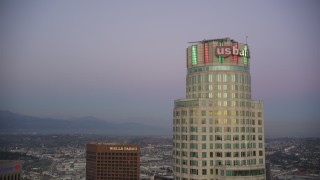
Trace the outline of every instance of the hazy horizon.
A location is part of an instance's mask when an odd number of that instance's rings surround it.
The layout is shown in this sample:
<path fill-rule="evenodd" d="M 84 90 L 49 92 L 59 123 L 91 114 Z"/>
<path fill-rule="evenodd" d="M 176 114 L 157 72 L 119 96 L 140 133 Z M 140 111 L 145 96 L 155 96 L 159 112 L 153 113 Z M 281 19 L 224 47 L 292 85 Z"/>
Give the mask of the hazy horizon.
<path fill-rule="evenodd" d="M 266 136 L 319 136 L 318 130 L 320 126 L 319 95 L 320 90 L 319 71 L 320 43 L 319 2 L 315 0 L 305 1 L 256 1 L 250 0 L 238 2 L 232 1 L 111 1 L 13 1 L 0 1 L 0 20 L 1 24 L 0 39 L 0 109 L 26 115 L 41 117 L 64 118 L 91 116 L 101 119 L 113 119 L 117 122 L 125 122 L 132 121 L 162 127 L 172 127 L 173 100 L 185 97 L 185 79 L 186 75 L 185 56 L 185 49 L 189 46 L 188 42 L 206 39 L 229 37 L 240 42 L 245 42 L 247 35 L 251 56 L 252 97 L 256 100 L 263 100 L 265 104 L 265 122 Z"/>

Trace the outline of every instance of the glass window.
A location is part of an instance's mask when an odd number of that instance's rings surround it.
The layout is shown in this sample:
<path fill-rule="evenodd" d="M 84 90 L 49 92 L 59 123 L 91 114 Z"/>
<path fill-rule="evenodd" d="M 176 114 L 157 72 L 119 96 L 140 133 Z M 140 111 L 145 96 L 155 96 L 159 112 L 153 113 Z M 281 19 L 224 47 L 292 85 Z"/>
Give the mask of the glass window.
<path fill-rule="evenodd" d="M 260 158 L 259 160 L 259 164 L 264 164 L 263 159 L 264 158 Z"/>
<path fill-rule="evenodd" d="M 213 143 L 210 143 L 210 149 L 213 149 Z"/>
<path fill-rule="evenodd" d="M 233 145 L 233 149 L 239 149 L 239 144 L 238 143 L 234 143 Z"/>
<path fill-rule="evenodd" d="M 213 157 L 213 152 L 210 152 L 210 157 Z"/>
<path fill-rule="evenodd" d="M 198 161 L 196 160 L 190 160 L 190 166 L 198 166 Z"/>
<path fill-rule="evenodd" d="M 206 149 L 206 143 L 202 143 L 202 149 Z"/>
<path fill-rule="evenodd" d="M 234 160 L 234 164 L 235 166 L 239 166 L 240 165 L 240 161 L 238 160 Z"/>
<path fill-rule="evenodd" d="M 198 170 L 196 169 L 190 169 L 190 174 L 194 174 L 198 175 Z"/>
<path fill-rule="evenodd" d="M 225 152 L 225 157 L 231 157 L 231 152 Z"/>
<path fill-rule="evenodd" d="M 182 165 L 187 165 L 187 160 L 182 159 L 184 160 L 182 160 Z"/>
<path fill-rule="evenodd" d="M 206 141 L 206 135 L 202 135 L 202 141 Z"/>
<path fill-rule="evenodd" d="M 216 157 L 222 157 L 222 152 L 216 152 Z"/>
<path fill-rule="evenodd" d="M 182 173 L 187 174 L 188 174 L 188 169 L 186 168 L 182 168 Z"/>
<path fill-rule="evenodd" d="M 181 148 L 186 149 L 187 147 L 187 143 L 181 143 Z"/>
<path fill-rule="evenodd" d="M 231 166 L 232 164 L 231 160 L 226 160 L 225 163 L 226 166 Z"/>
<path fill-rule="evenodd" d="M 241 157 L 246 157 L 246 152 L 241 152 Z"/>
<path fill-rule="evenodd" d="M 263 148 L 263 144 L 261 143 L 259 143 L 259 148 Z"/>
<path fill-rule="evenodd" d="M 182 151 L 181 154 L 183 157 L 187 157 L 187 152 L 186 151 Z"/>
<path fill-rule="evenodd" d="M 198 136 L 196 135 L 190 135 L 190 140 L 198 140 Z"/>
<path fill-rule="evenodd" d="M 190 152 L 190 157 L 198 157 L 198 153 L 196 152 Z"/>
<path fill-rule="evenodd" d="M 215 127 L 215 132 L 222 132 L 222 127 Z M 218 120 L 217 119 L 217 124 L 221 124 L 220 123 L 222 124 L 222 121 Z"/>
<path fill-rule="evenodd" d="M 202 175 L 207 175 L 207 170 L 206 169 L 202 169 Z"/>
<path fill-rule="evenodd" d="M 224 144 L 225 147 L 223 148 L 227 149 L 231 149 L 231 144 L 229 143 Z"/>
<path fill-rule="evenodd" d="M 222 149 L 222 143 L 215 143 L 215 149 Z"/>
<path fill-rule="evenodd" d="M 198 145 L 195 143 L 190 143 L 190 149 L 198 149 Z"/>
<path fill-rule="evenodd" d="M 259 151 L 259 156 L 263 156 L 263 151 Z"/>
<path fill-rule="evenodd" d="M 239 152 L 233 152 L 233 157 L 239 157 Z"/>
<path fill-rule="evenodd" d="M 231 135 L 226 135 L 224 136 L 225 140 L 230 140 L 231 142 Z M 229 131 L 224 131 L 227 132 L 231 132 L 231 130 Z M 229 128 L 231 129 L 230 126 Z"/>
<path fill-rule="evenodd" d="M 215 140 L 223 141 L 222 140 L 222 136 L 220 135 L 215 135 Z"/>
<path fill-rule="evenodd" d="M 198 132 L 198 128 L 196 127 L 190 127 L 190 132 Z"/>
<path fill-rule="evenodd" d="M 206 158 L 207 156 L 206 157 L 206 152 L 202 152 L 202 158 Z"/>

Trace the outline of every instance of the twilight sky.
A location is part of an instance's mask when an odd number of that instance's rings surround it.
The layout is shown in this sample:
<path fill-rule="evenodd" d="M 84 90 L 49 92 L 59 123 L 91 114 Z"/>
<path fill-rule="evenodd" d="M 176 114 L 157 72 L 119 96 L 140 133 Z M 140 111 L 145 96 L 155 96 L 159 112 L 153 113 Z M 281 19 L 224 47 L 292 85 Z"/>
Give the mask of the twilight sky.
<path fill-rule="evenodd" d="M 320 58 L 320 0 L 283 0 L 259 1 L 255 0 L 233 1 L 177 1 L 152 1 L 148 0 L 126 1 L 80 1 L 76 0 L 62 1 L 37 1 L 33 0 L 25 1 L 0 1 L 0 109 L 33 116 L 64 118 L 91 116 L 113 121 L 124 122 L 132 121 L 171 128 L 173 104 L 174 99 L 185 97 L 185 49 L 190 41 L 228 37 L 244 43 L 247 35 L 251 52 L 252 98 L 265 101 L 266 137 L 291 136 L 319 136 L 320 120 L 320 82 L 319 78 Z"/>

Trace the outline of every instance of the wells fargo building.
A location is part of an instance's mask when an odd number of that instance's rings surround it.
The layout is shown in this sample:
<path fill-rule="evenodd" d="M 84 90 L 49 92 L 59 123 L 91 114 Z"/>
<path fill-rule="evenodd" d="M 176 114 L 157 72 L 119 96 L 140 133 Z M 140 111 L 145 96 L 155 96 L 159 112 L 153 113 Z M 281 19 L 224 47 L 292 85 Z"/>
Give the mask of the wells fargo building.
<path fill-rule="evenodd" d="M 248 45 L 243 43 L 239 43 L 229 38 L 221 39 L 206 40 L 195 42 L 187 48 L 187 57 L 186 98 L 175 100 L 174 104 L 173 121 L 173 134 L 174 180 L 190 180 L 243 179 L 265 179 L 264 123 L 263 108 L 263 103 L 251 99 L 250 55 Z"/>
<path fill-rule="evenodd" d="M 118 180 L 122 179 L 131 180 L 140 180 L 140 145 L 126 144 L 86 144 L 86 180 L 95 180 L 99 179 L 104 180 L 104 179 L 113 180 Z"/>

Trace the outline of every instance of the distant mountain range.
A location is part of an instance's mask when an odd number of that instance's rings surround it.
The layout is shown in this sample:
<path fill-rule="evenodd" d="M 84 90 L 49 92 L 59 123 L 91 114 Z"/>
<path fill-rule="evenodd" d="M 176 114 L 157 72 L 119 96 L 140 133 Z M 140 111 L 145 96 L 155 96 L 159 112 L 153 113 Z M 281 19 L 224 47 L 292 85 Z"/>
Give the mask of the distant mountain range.
<path fill-rule="evenodd" d="M 134 123 L 130 122 L 126 123 L 117 123 L 103 120 L 92 117 L 88 117 L 76 118 L 68 120 L 61 119 L 47 118 L 42 118 L 30 116 L 22 115 L 8 111 L 0 111 L 0 133 L 4 134 L 5 133 L 27 133 L 50 134 L 95 134 L 118 135 L 169 135 L 172 133 L 170 128 L 161 128 L 138 123 Z"/>

